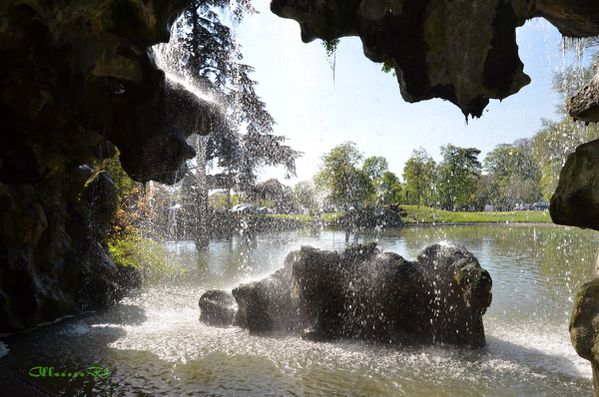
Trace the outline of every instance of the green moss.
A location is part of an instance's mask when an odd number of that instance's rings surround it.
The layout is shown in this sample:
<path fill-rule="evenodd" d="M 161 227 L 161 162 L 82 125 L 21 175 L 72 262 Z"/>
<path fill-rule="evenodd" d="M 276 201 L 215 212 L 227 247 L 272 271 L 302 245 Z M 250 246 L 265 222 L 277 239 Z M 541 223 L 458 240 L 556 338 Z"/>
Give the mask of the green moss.
<path fill-rule="evenodd" d="M 112 236 L 107 243 L 111 254 L 116 264 L 124 267 L 133 266 L 140 270 L 143 277 L 144 281 L 151 282 L 162 279 L 166 276 L 172 275 L 178 272 L 178 269 L 170 263 L 166 249 L 161 244 L 135 233 L 128 234 L 120 234 Z"/>

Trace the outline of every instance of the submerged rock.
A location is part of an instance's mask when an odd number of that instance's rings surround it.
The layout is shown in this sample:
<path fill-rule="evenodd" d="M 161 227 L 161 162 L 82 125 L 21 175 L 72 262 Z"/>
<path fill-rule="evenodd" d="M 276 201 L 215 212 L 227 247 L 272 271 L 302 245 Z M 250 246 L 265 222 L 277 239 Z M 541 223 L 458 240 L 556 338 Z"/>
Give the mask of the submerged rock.
<path fill-rule="evenodd" d="M 491 302 L 491 278 L 486 270 L 482 268 L 475 257 L 463 247 L 437 244 L 426 248 L 413 263 L 394 253 L 381 251 L 372 244 L 351 246 L 343 252 L 329 251 L 308 247 L 290 253 L 286 258 L 284 267 L 265 279 L 241 285 L 232 291 L 239 307 L 235 317 L 235 324 L 254 333 L 302 332 L 304 337 L 314 340 L 329 340 L 345 338 L 381 341 L 387 343 L 438 343 L 479 348 L 486 345 L 482 317 Z"/>
<path fill-rule="evenodd" d="M 202 295 L 199 300 L 200 316 L 199 320 L 209 325 L 224 326 L 230 325 L 233 321 L 235 313 L 235 300 L 231 294 L 225 291 L 219 290 L 209 290 Z"/>

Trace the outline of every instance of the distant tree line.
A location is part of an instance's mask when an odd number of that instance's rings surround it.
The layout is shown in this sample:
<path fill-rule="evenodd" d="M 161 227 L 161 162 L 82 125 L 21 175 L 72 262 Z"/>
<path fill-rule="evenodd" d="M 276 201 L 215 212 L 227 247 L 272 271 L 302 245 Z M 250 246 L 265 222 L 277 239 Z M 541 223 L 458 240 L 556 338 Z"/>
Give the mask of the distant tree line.
<path fill-rule="evenodd" d="M 549 200 L 557 185 L 561 169 L 568 155 L 578 146 L 586 142 L 599 138 L 599 128 L 595 125 L 586 125 L 572 121 L 565 111 L 566 100 L 581 88 L 592 75 L 591 67 L 578 66 L 556 74 L 553 87 L 562 99 L 563 106 L 558 106 L 558 120 L 542 120 L 542 128 L 531 138 L 519 139 L 512 143 L 498 145 L 481 160 L 481 150 L 471 147 L 463 147 L 447 144 L 439 148 L 443 159 L 438 163 L 422 148 L 413 151 L 403 170 L 401 183 L 394 173 L 388 170 L 387 161 L 381 157 L 372 157 L 365 159 L 354 143 L 348 142 L 339 145 L 323 156 L 321 170 L 315 177 L 316 187 L 326 190 L 326 202 L 341 209 L 393 204 L 410 204 L 441 208 L 448 210 L 483 210 L 487 204 L 498 210 L 512 210 L 519 205 Z"/>

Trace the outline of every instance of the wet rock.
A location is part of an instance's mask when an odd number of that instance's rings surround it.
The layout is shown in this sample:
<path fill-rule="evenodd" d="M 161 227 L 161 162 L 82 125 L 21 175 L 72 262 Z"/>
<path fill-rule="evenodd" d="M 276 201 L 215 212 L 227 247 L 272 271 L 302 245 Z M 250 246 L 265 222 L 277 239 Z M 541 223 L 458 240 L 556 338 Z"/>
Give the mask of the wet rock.
<path fill-rule="evenodd" d="M 110 175 L 105 170 L 97 173 L 88 179 L 83 188 L 82 197 L 87 204 L 85 208 L 89 217 L 89 222 L 95 225 L 93 228 L 98 235 L 102 236 L 106 234 L 111 224 L 117 209 L 118 203 L 118 194 L 117 189 Z"/>
<path fill-rule="evenodd" d="M 599 279 L 596 279 L 583 285 L 577 294 L 569 326 L 571 341 L 577 353 L 582 357 L 590 361 L 592 365 L 594 386 L 596 391 L 599 390 L 599 351 L 597 348 L 599 341 L 599 304 Z"/>
<path fill-rule="evenodd" d="M 312 247 L 303 247 L 287 256 L 285 266 L 266 279 L 242 285 L 232 292 L 239 306 L 235 323 L 255 333 L 302 332 L 303 336 L 312 340 L 330 340 L 345 338 L 381 341 L 387 343 L 440 343 L 478 348 L 486 345 L 482 317 L 491 302 L 491 279 L 487 271 L 481 268 L 475 257 L 463 247 L 448 245 L 433 245 L 424 250 L 415 262 L 411 262 L 394 253 L 380 251 L 374 244 L 352 246 L 342 252 L 320 250 Z"/>
<path fill-rule="evenodd" d="M 140 271 L 136 268 L 132 266 L 117 266 L 117 281 L 119 285 L 121 290 L 125 293 L 130 290 L 140 289 L 142 285 L 142 276 Z"/>
<path fill-rule="evenodd" d="M 238 306 L 234 321 L 235 325 L 246 328 L 252 333 L 261 334 L 296 330 L 298 325 L 298 317 L 297 302 L 293 298 L 294 289 L 292 284 L 291 269 L 291 263 L 286 260 L 286 265 L 265 279 L 240 285 L 232 291 Z"/>
<path fill-rule="evenodd" d="M 589 83 L 584 86 L 579 92 L 570 99 L 567 106 L 567 110 L 574 120 L 579 120 L 587 123 L 594 122 L 599 122 L 599 68 L 598 71 Z"/>
<path fill-rule="evenodd" d="M 549 20 L 565 35 L 573 37 L 591 37 L 599 35 L 599 6 L 586 0 L 569 1 L 563 0 L 515 0 L 508 2 L 500 0 L 483 1 L 461 0 L 457 1 L 435 0 L 330 0 L 326 1 L 306 0 L 271 0 L 271 10 L 281 17 L 294 19 L 300 24 L 302 41 L 309 42 L 316 38 L 330 40 L 346 36 L 359 36 L 363 44 L 365 55 L 375 62 L 384 62 L 395 70 L 403 98 L 410 103 L 435 98 L 446 99 L 457 105 L 465 115 L 480 116 L 491 98 L 502 99 L 514 94 L 531 81 L 523 72 L 523 65 L 518 55 L 515 30 L 528 19 L 540 16 Z"/>
<path fill-rule="evenodd" d="M 236 305 L 235 300 L 231 294 L 225 291 L 219 290 L 209 290 L 202 295 L 199 300 L 200 316 L 199 320 L 209 325 L 222 326 L 227 326 L 232 324 L 234 318 Z"/>
<path fill-rule="evenodd" d="M 425 273 L 425 278 L 429 287 L 427 293 L 429 314 L 431 322 L 433 340 L 451 344 L 464 344 L 475 347 L 481 347 L 485 345 L 484 330 L 482 316 L 491 303 L 492 297 L 491 291 L 492 281 L 488 272 L 480 267 L 478 260 L 462 246 L 455 246 L 444 244 L 436 244 L 426 248 L 418 257 L 418 262 L 422 267 Z"/>
<path fill-rule="evenodd" d="M 136 270 L 116 268 L 103 243 L 116 210 L 116 188 L 107 173 L 95 173 L 88 165 L 119 153 L 124 168 L 137 180 L 172 182 L 180 176 L 181 163 L 195 154 L 185 142 L 186 134 L 209 132 L 205 125 L 187 130 L 179 119 L 206 121 L 202 114 L 209 110 L 185 93 L 185 107 L 180 100 L 169 100 L 182 89 L 168 85 L 164 73 L 156 67 L 148 48 L 156 43 L 168 41 L 171 24 L 191 0 L 89 0 L 58 2 L 10 0 L 0 2 L 0 281 L 0 333 L 21 329 L 85 309 L 103 307 L 121 298 L 127 289 L 141 284 Z"/>
<path fill-rule="evenodd" d="M 550 203 L 550 213 L 554 223 L 559 224 L 577 226 L 599 230 L 599 178 L 596 167 L 599 162 L 599 139 L 582 145 L 576 148 L 575 152 L 569 155 L 561 172 L 558 185 Z"/>

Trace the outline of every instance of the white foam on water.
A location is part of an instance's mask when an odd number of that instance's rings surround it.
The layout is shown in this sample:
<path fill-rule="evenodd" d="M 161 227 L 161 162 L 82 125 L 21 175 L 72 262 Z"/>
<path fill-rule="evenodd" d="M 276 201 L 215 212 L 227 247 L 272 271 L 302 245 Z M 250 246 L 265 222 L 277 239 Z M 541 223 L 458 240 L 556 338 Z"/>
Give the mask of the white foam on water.
<path fill-rule="evenodd" d="M 567 326 L 562 328 L 548 327 L 542 332 L 538 330 L 532 330 L 523 325 L 518 326 L 505 326 L 487 331 L 488 349 L 491 355 L 506 359 L 510 362 L 517 362 L 537 371 L 550 374 L 572 376 L 570 377 L 591 379 L 593 375 L 588 361 L 578 356 L 571 344 Z"/>

